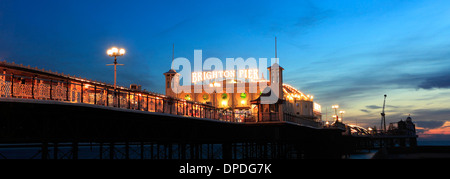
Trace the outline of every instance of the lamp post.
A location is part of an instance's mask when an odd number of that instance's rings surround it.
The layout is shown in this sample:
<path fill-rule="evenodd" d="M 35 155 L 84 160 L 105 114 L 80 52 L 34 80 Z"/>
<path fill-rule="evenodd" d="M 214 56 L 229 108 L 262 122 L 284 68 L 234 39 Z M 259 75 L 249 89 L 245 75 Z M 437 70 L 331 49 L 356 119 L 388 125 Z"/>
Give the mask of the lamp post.
<path fill-rule="evenodd" d="M 341 117 L 340 122 L 344 121 L 343 120 L 343 118 L 345 111 L 340 111 Z"/>
<path fill-rule="evenodd" d="M 336 121 L 338 119 L 337 114 L 337 110 L 339 107 L 339 105 L 333 105 L 332 108 L 333 109 L 335 110 Z"/>
<path fill-rule="evenodd" d="M 107 54 L 111 57 L 114 57 L 114 63 L 112 64 L 107 64 L 107 66 L 115 65 L 114 66 L 114 104 L 115 106 L 117 102 L 116 87 L 117 65 L 119 65 L 123 66 L 123 64 L 118 64 L 117 61 L 117 56 L 123 56 L 125 53 L 125 49 L 121 48 L 120 51 L 118 48 L 114 47 L 111 47 L 113 48 L 107 50 Z"/>

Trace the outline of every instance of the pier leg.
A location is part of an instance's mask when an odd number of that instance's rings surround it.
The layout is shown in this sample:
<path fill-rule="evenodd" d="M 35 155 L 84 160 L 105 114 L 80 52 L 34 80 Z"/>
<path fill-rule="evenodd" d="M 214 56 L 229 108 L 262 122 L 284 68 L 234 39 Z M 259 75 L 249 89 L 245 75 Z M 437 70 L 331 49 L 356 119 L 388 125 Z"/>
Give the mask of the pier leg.
<path fill-rule="evenodd" d="M 54 149 L 53 148 L 53 153 L 54 157 L 53 157 L 56 161 L 58 158 L 58 149 L 57 145 L 59 145 L 55 142 L 53 147 Z"/>
<path fill-rule="evenodd" d="M 141 159 L 144 159 L 144 142 L 141 142 L 140 150 L 141 148 L 140 152 L 140 155 Z"/>
<path fill-rule="evenodd" d="M 72 159 L 76 159 L 74 160 L 78 159 L 78 142 L 73 142 L 72 145 Z"/>
<path fill-rule="evenodd" d="M 179 145 L 181 149 L 179 150 L 181 150 L 180 153 L 180 159 L 186 159 L 186 144 L 182 143 L 183 144 L 179 144 Z"/>
<path fill-rule="evenodd" d="M 131 159 L 129 157 L 129 142 L 127 142 L 129 141 L 125 142 L 125 156 L 126 154 L 125 159 L 127 160 Z"/>
<path fill-rule="evenodd" d="M 167 146 L 169 149 L 169 156 L 166 158 L 170 160 L 172 159 L 172 151 L 173 145 L 172 144 L 168 144 Z M 172 110 L 172 107 L 170 107 L 170 110 Z"/>
<path fill-rule="evenodd" d="M 100 142 L 99 151 L 99 157 L 101 161 L 103 158 L 103 144 L 104 143 Z"/>
<path fill-rule="evenodd" d="M 223 143 L 222 146 L 222 159 L 231 159 L 232 157 L 232 147 L 231 143 Z"/>
<path fill-rule="evenodd" d="M 155 144 L 151 143 L 150 146 L 150 158 L 153 159 L 154 159 L 154 149 L 153 145 Z M 156 109 L 156 108 L 155 107 L 155 109 Z"/>
<path fill-rule="evenodd" d="M 110 154 L 109 159 L 114 159 L 114 144 L 112 141 L 110 144 L 110 151 L 109 156 Z"/>
<path fill-rule="evenodd" d="M 158 144 L 155 146 L 157 147 L 156 152 L 156 159 L 160 159 L 160 145 Z"/>
<path fill-rule="evenodd" d="M 48 144 L 47 142 L 43 142 L 41 146 L 41 156 L 43 160 L 49 159 L 48 158 Z"/>
<path fill-rule="evenodd" d="M 190 159 L 194 159 L 194 145 L 192 143 L 189 145 L 190 151 Z"/>

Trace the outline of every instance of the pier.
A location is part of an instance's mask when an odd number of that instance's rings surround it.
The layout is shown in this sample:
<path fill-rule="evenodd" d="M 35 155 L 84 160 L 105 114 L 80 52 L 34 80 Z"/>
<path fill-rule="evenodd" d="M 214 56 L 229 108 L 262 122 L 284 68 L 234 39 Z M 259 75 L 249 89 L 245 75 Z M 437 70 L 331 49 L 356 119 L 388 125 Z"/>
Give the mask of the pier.
<path fill-rule="evenodd" d="M 99 159 L 294 159 L 317 158 L 341 158 L 358 150 L 379 148 L 404 141 L 402 137 L 382 137 L 373 135 L 361 136 L 345 135 L 346 125 L 342 123 L 334 127 L 325 127 L 313 117 L 304 117 L 283 111 L 278 103 L 268 109 L 274 108 L 278 111 L 265 113 L 260 112 L 253 118 L 249 117 L 237 119 L 233 111 L 208 104 L 172 97 L 135 88 L 117 87 L 115 91 L 112 85 L 82 78 L 6 62 L 0 62 L 0 67 L 3 71 L 0 75 L 0 149 L 36 149 L 30 158 L 51 159 L 80 159 L 80 150 L 88 147 L 92 158 Z M 290 100 L 301 99 L 301 92 L 289 93 Z M 0 158 L 9 159 L 8 155 L 0 152 Z M 262 110 L 263 104 L 257 104 Z M 290 86 L 289 90 L 296 91 Z M 312 105 L 312 101 L 305 101 Z"/>
<path fill-rule="evenodd" d="M 325 129 L 316 129 L 287 122 L 257 123 L 233 123 L 201 118 L 184 117 L 171 114 L 153 113 L 108 107 L 69 103 L 57 101 L 47 101 L 24 99 L 19 100 L 3 98 L 0 101 L 0 111 L 2 115 L 0 139 L 0 144 L 8 144 L 1 147 L 19 147 L 19 144 L 34 144 L 27 147 L 38 147 L 41 159 L 58 159 L 58 147 L 71 147 L 70 153 L 62 156 L 66 158 L 77 159 L 79 146 L 87 144 L 97 146 L 99 159 L 125 159 L 130 158 L 131 153 L 138 154 L 143 159 L 260 159 L 324 157 L 340 157 L 339 144 L 341 131 Z M 327 156 L 329 154 L 337 156 Z M 134 146 L 133 150 L 129 147 Z"/>

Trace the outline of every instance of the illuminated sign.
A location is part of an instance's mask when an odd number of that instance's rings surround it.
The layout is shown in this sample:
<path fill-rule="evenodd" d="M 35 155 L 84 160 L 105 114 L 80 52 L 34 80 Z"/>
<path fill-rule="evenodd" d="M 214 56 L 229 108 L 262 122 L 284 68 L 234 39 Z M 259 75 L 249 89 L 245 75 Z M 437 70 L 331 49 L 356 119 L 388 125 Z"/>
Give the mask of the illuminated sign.
<path fill-rule="evenodd" d="M 314 106 L 313 110 L 317 112 L 321 113 L 321 105 L 317 103 L 314 103 Z"/>
<path fill-rule="evenodd" d="M 196 83 L 201 81 L 210 80 L 221 78 L 239 78 L 250 79 L 254 80 L 259 79 L 258 69 L 244 69 L 242 70 L 234 70 L 218 71 L 198 72 L 193 72 L 191 76 L 192 76 L 192 83 Z"/>

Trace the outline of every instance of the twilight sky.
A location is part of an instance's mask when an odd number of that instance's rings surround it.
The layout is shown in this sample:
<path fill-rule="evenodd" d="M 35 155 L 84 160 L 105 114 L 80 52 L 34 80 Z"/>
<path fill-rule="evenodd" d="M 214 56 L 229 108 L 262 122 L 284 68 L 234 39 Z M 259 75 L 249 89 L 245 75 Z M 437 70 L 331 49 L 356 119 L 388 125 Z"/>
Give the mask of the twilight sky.
<path fill-rule="evenodd" d="M 274 36 L 278 37 L 278 56 L 284 69 L 284 81 L 306 93 L 315 95 L 315 101 L 322 105 L 322 112 L 331 116 L 331 105 L 338 103 L 345 112 L 344 121 L 366 127 L 380 124 L 380 114 L 384 94 L 388 95 L 386 117 L 388 123 L 403 120 L 410 114 L 417 126 L 421 139 L 450 139 L 450 0 L 376 0 L 264 1 L 260 0 L 234 1 L 167 0 L 163 1 L 135 0 L 131 1 L 69 0 L 0 0 L 0 59 L 111 83 L 113 82 L 113 69 L 105 64 L 113 62 L 105 51 L 112 46 L 123 47 L 128 53 L 118 61 L 126 65 L 118 67 L 118 83 L 125 87 L 132 83 L 140 84 L 147 90 L 164 93 L 163 73 L 170 69 L 173 42 L 175 45 L 175 56 L 188 58 L 193 61 L 193 49 L 203 49 L 203 58 L 216 57 L 225 61 L 226 57 L 237 58 L 270 58 L 274 56 Z"/>

